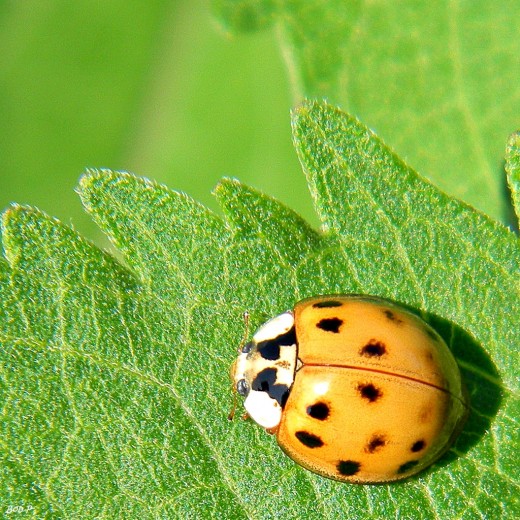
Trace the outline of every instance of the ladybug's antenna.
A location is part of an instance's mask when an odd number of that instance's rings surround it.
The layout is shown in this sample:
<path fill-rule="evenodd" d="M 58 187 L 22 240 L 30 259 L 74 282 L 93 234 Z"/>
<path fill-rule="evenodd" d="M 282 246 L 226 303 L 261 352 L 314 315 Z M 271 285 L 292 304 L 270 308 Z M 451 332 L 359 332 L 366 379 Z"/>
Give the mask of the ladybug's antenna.
<path fill-rule="evenodd" d="M 239 352 L 241 352 L 243 348 L 247 341 L 249 334 L 249 321 L 250 315 L 248 311 L 243 312 L 244 328 L 244 334 L 239 347 Z"/>
<path fill-rule="evenodd" d="M 233 403 L 232 408 L 228 416 L 228 420 L 232 421 L 235 415 L 237 404 L 237 392 L 234 377 L 236 364 L 236 360 L 232 365 L 231 370 L 231 374 L 233 398 Z M 249 334 L 249 312 L 245 311 L 243 314 L 244 326 L 244 334 L 239 346 L 238 351 L 240 354 L 243 348 L 247 341 Z"/>
<path fill-rule="evenodd" d="M 229 414 L 228 415 L 228 419 L 229 421 L 233 421 L 235 415 L 237 404 L 237 395 L 236 388 L 233 388 L 233 403 L 232 408 Z"/>

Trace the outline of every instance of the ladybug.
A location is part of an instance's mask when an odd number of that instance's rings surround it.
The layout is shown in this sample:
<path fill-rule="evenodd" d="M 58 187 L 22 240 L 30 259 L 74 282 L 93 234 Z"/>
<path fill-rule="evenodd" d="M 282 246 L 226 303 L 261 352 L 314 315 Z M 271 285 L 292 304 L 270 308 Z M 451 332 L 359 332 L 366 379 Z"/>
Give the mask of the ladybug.
<path fill-rule="evenodd" d="M 244 405 L 248 415 L 268 432 L 276 435 L 278 443 L 285 453 L 304 468 L 323 476 L 345 482 L 365 484 L 390 482 L 410 477 L 430 465 L 444 453 L 461 430 L 468 412 L 468 403 L 457 364 L 443 339 L 426 322 L 397 304 L 378 297 L 357 295 L 316 296 L 298 302 L 294 308 L 266 322 L 240 350 L 232 369 L 232 375 L 237 393 L 245 398 Z"/>

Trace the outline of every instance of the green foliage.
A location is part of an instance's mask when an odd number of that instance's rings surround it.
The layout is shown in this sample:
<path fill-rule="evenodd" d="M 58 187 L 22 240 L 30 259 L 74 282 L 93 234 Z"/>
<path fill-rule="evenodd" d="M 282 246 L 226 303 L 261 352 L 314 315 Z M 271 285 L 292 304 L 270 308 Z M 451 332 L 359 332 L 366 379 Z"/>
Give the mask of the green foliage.
<path fill-rule="evenodd" d="M 512 200 L 513 207 L 516 213 L 516 217 L 520 219 L 520 133 L 516 133 L 510 136 L 506 152 L 506 166 L 507 178 Z"/>
<path fill-rule="evenodd" d="M 2 239 L 6 258 L 0 262 L 0 333 L 1 349 L 0 496 L 4 515 L 8 506 L 30 505 L 38 518 L 455 518 L 514 518 L 520 515 L 517 497 L 519 478 L 515 440 L 519 414 L 516 341 L 519 336 L 518 238 L 512 232 L 462 203 L 443 194 L 408 167 L 363 125 L 328 104 L 309 102 L 293 114 L 293 137 L 323 229 L 317 232 L 290 209 L 235 180 L 224 179 L 214 192 L 225 216 L 221 218 L 183 194 L 132 175 L 104 170 L 87 172 L 77 189 L 85 208 L 121 254 L 121 264 L 59 222 L 34 209 L 15 205 L 4 214 Z M 242 313 L 249 310 L 253 327 L 305 296 L 338 292 L 363 292 L 394 298 L 421 312 L 445 338 L 459 361 L 471 400 L 471 415 L 463 432 L 445 458 L 424 474 L 397 485 L 353 486 L 329 481 L 303 470 L 282 454 L 273 438 L 251 423 L 226 420 L 233 401 L 228 373 L 243 333 Z M 512 138 L 508 154 L 511 189 L 517 195 L 518 154 Z"/>
<path fill-rule="evenodd" d="M 434 179 L 440 186 L 496 218 L 505 219 L 509 201 L 503 197 L 503 172 L 500 166 L 504 137 L 518 128 L 520 108 L 520 62 L 517 58 L 520 27 L 520 4 L 511 0 L 458 2 L 442 1 L 425 3 L 419 0 L 392 2 L 361 2 L 357 0 L 287 0 L 274 3 L 270 0 L 214 0 L 217 9 L 227 20 L 228 29 L 239 32 L 244 29 L 237 12 L 258 13 L 259 25 L 264 25 L 267 12 L 276 29 L 296 98 L 326 98 L 354 114 L 392 145 L 413 167 Z"/>
<path fill-rule="evenodd" d="M 287 114 L 302 97 L 328 99 L 353 114 L 384 138 L 408 163 L 449 193 L 460 198 L 497 219 L 509 223 L 509 198 L 504 196 L 503 147 L 504 138 L 519 128 L 520 101 L 519 66 L 520 2 L 510 0 L 362 2 L 350 0 L 214 0 L 214 9 L 226 30 L 216 23 L 208 0 L 102 1 L 26 0 L 0 3 L 0 54 L 3 58 L 0 76 L 0 209 L 14 201 L 34 205 L 74 226 L 91 238 L 100 236 L 72 192 L 79 173 L 87 166 L 124 168 L 186 191 L 210 208 L 217 208 L 209 190 L 223 174 L 234 176 L 279 198 L 315 224 L 311 204 L 290 143 Z"/>
<path fill-rule="evenodd" d="M 272 17 L 275 6 L 274 0 L 236 0 L 232 1 L 226 0 L 213 0 L 215 11 L 220 20 L 237 30 L 242 31 L 251 31 L 260 29 L 269 25 L 272 21 Z"/>
<path fill-rule="evenodd" d="M 294 208 L 309 215 L 312 211 L 303 176 L 297 175 L 298 165 L 290 137 L 288 114 L 292 105 L 285 69 L 274 36 L 268 32 L 249 33 L 246 38 L 235 38 L 224 32 L 213 16 L 208 0 L 158 0 L 130 2 L 126 0 L 73 0 L 29 0 L 21 2 L 0 2 L 0 55 L 2 59 L 0 80 L 0 213 L 13 201 L 34 205 L 66 222 L 73 222 L 76 229 L 100 242 L 103 238 L 73 193 L 78 176 L 87 167 L 125 168 L 186 191 L 212 209 L 217 207 L 210 191 L 222 175 L 240 175 L 241 180 L 260 187 L 290 202 Z"/>

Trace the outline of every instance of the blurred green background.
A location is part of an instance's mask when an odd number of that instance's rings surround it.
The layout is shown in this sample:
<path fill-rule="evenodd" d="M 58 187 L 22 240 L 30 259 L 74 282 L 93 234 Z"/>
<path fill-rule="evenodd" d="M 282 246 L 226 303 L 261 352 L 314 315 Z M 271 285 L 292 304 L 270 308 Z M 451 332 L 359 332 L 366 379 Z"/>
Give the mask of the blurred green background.
<path fill-rule="evenodd" d="M 128 170 L 185 192 L 216 211 L 211 191 L 222 176 L 233 176 L 278 198 L 317 225 L 309 194 L 291 142 L 289 110 L 303 96 L 325 98 L 357 116 L 389 144 L 406 161 L 442 189 L 505 223 L 514 221 L 506 188 L 503 160 L 507 136 L 520 126 L 519 46 L 520 4 L 515 0 L 425 3 L 420 1 L 365 3 L 355 0 L 177 0 L 95 1 L 79 0 L 0 0 L 0 209 L 13 202 L 33 205 L 73 226 L 88 237 L 104 241 L 73 192 L 79 176 L 88 167 Z M 215 11 L 240 35 L 234 37 L 216 20 Z"/>
<path fill-rule="evenodd" d="M 262 31 L 235 38 L 225 32 L 212 14 L 209 2 L 188 0 L 122 1 L 14 0 L 0 3 L 0 205 L 3 210 L 10 202 L 33 205 L 70 224 L 91 239 L 102 240 L 99 232 L 83 209 L 74 191 L 79 176 L 86 167 L 128 170 L 181 190 L 216 210 L 211 191 L 222 176 L 234 176 L 277 197 L 315 222 L 307 189 L 291 142 L 289 110 L 292 104 L 285 67 L 271 31 Z"/>

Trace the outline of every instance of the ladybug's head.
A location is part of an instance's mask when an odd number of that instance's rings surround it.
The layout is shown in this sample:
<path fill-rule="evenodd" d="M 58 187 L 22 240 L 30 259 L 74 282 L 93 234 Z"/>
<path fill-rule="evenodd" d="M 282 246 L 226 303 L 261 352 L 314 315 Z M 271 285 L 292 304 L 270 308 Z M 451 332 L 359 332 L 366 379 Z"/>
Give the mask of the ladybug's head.
<path fill-rule="evenodd" d="M 232 375 L 237 393 L 245 397 L 244 406 L 250 417 L 263 427 L 270 430 L 276 429 L 280 422 L 283 408 L 287 400 L 294 378 L 297 355 L 297 348 L 294 327 L 294 317 L 292 312 L 288 311 L 272 319 L 259 328 L 251 340 L 240 349 L 238 357 L 232 367 Z"/>

